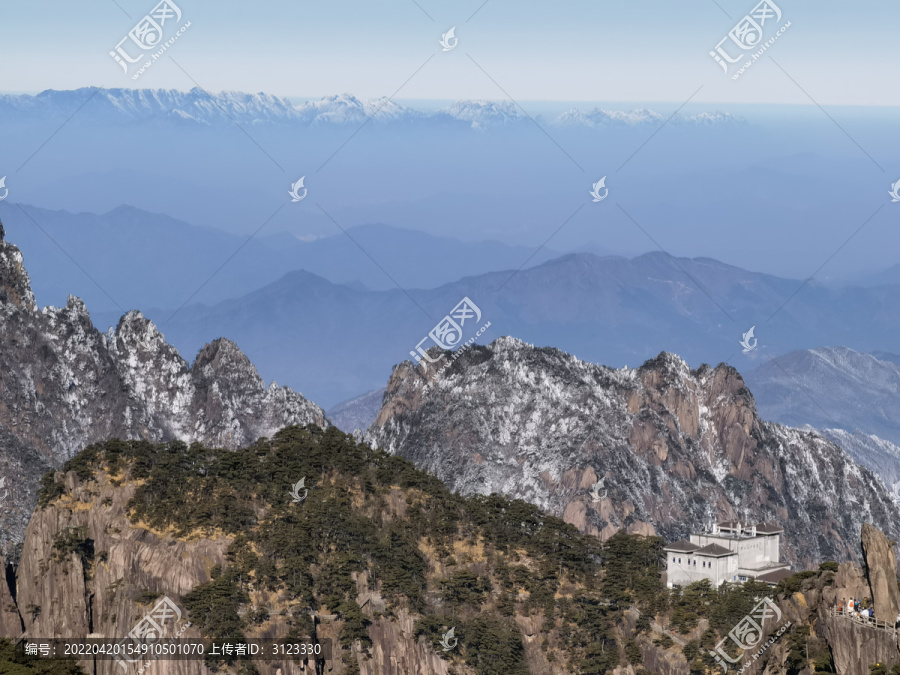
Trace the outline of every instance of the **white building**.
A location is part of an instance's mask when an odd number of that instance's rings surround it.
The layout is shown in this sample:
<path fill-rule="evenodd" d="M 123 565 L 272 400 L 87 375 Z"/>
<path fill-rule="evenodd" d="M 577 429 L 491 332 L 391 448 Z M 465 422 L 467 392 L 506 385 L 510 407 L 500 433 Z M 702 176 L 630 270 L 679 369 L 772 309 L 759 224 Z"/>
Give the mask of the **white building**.
<path fill-rule="evenodd" d="M 715 587 L 726 582 L 743 582 L 751 578 L 773 585 L 792 574 L 788 563 L 780 562 L 780 539 L 783 529 L 774 523 L 768 523 L 746 526 L 739 522 L 725 522 L 711 527 L 708 532 L 690 534 L 690 541 L 683 540 L 664 547 L 667 558 L 667 587 L 684 586 L 708 578 Z"/>

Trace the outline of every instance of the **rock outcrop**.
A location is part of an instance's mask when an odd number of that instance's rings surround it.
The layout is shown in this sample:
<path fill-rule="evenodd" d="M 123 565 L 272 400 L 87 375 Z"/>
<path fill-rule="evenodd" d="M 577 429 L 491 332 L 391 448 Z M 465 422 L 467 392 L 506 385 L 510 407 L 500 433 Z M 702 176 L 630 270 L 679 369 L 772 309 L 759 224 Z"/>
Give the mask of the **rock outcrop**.
<path fill-rule="evenodd" d="M 832 614 L 833 608 L 848 598 L 866 598 L 869 594 L 869 585 L 863 569 L 856 564 L 846 563 L 841 565 L 836 573 L 826 573 L 817 582 L 805 582 L 802 592 L 795 595 L 809 611 L 806 619 L 812 626 L 816 635 L 827 643 L 837 672 L 849 675 L 868 675 L 871 666 L 876 663 L 886 664 L 889 669 L 900 662 L 900 636 L 888 629 L 863 624 L 845 616 Z M 863 529 L 871 538 L 885 535 L 866 524 Z M 878 604 L 878 596 L 874 596 L 874 601 Z"/>
<path fill-rule="evenodd" d="M 656 533 L 673 542 L 714 520 L 775 521 L 784 527 L 781 556 L 796 565 L 807 566 L 828 559 L 858 559 L 858 537 L 862 523 L 874 523 L 896 538 L 900 532 L 900 512 L 873 473 L 855 464 L 844 451 L 818 435 L 759 420 L 753 398 L 737 371 L 726 365 L 691 370 L 681 358 L 665 353 L 638 368 L 616 370 L 584 362 L 553 348 L 538 349 L 507 336 L 485 347 L 477 346 L 458 356 L 434 379 L 452 354 L 431 352 L 442 360 L 426 373 L 408 361 L 395 367 L 379 414 L 366 437 L 368 442 L 412 460 L 418 467 L 438 476 L 452 489 L 465 494 L 498 492 L 529 501 L 604 540 L 620 529 L 642 534 Z M 603 480 L 596 500 L 591 493 L 592 486 Z"/>
<path fill-rule="evenodd" d="M 209 622 L 202 613 L 208 601 L 217 615 L 235 611 L 237 622 L 228 625 L 250 639 L 283 637 L 297 632 L 320 642 L 331 639 L 333 658 L 325 662 L 254 661 L 260 675 L 351 675 L 476 675 L 477 671 L 458 654 L 444 654 L 420 628 L 420 622 L 438 608 L 441 617 L 473 618 L 474 614 L 449 614 L 438 579 L 449 576 L 444 564 L 449 559 L 422 539 L 412 561 L 422 558 L 428 601 L 417 610 L 385 584 L 387 576 L 414 572 L 399 563 L 393 568 L 380 567 L 368 559 L 356 570 L 358 549 L 336 550 L 329 543 L 314 564 L 305 563 L 283 579 L 302 591 L 288 590 L 278 581 L 263 581 L 261 559 L 236 545 L 258 526 L 271 535 L 274 518 L 288 520 L 299 530 L 321 522 L 318 516 L 342 507 L 342 517 L 333 522 L 338 529 L 349 521 L 346 533 L 312 531 L 312 539 L 335 536 L 355 547 L 366 526 L 347 515 L 358 511 L 397 536 L 399 520 L 407 520 L 413 499 L 426 494 L 419 488 L 431 480 L 438 494 L 454 501 L 439 483 L 421 473 L 407 490 L 374 483 L 375 472 L 330 474 L 326 465 L 323 482 L 309 485 L 310 495 L 305 505 L 284 507 L 287 493 L 276 504 L 257 502 L 252 510 L 263 523 L 245 524 L 239 534 L 210 526 L 153 528 L 134 507 L 151 497 L 139 491 L 154 477 L 134 478 L 135 464 L 151 457 L 151 448 L 140 448 L 112 469 L 107 455 L 102 461 L 83 460 L 78 469 L 54 474 L 53 490 L 41 492 L 42 500 L 28 526 L 15 584 L 15 598 L 0 584 L 0 638 L 101 637 L 117 640 L 126 636 L 160 599 L 169 598 L 181 614 L 170 626 L 186 638 L 201 638 L 202 622 L 207 621 L 204 637 L 209 637 Z M 574 671 L 547 659 L 547 640 L 559 638 L 556 627 L 527 612 L 511 617 L 508 624 L 520 626 L 528 670 L 543 675 L 566 675 Z M 451 533 L 452 549 L 461 559 L 451 564 L 490 576 L 489 559 L 501 554 L 476 531 L 474 547 L 459 533 Z M 152 672 L 182 675 L 212 672 L 200 661 L 169 661 Z M 207 454 L 234 454 L 241 463 L 269 452 L 266 442 L 234 453 L 206 448 Z M 114 661 L 101 661 L 83 664 L 86 672 L 108 675 L 122 672 Z M 575 584 L 569 564 L 562 565 L 566 594 L 597 593 Z M 204 483 L 211 495 L 216 481 L 204 467 L 197 482 L 189 486 L 179 480 L 179 488 L 188 492 Z M 231 579 L 200 601 L 189 594 L 214 579 Z M 309 508 L 316 502 L 333 502 L 323 494 L 338 482 L 343 505 Z M 519 549 L 515 554 L 521 572 L 538 565 L 538 560 Z M 398 478 L 390 469 L 396 459 L 377 454 L 385 480 Z M 328 601 L 335 613 L 322 600 L 333 593 L 342 593 L 346 579 L 351 603 Z M 332 434 L 327 447 L 339 464 L 348 460 Z M 237 610 L 227 601 L 229 589 L 241 591 Z M 267 558 L 268 543 L 254 539 L 253 549 Z M 351 621 L 356 621 L 356 639 L 348 640 L 344 628 Z M 243 565 L 239 586 L 229 572 Z M 361 482 L 345 495 L 345 479 Z M 497 617 L 495 609 L 485 608 L 485 613 Z M 245 672 L 236 667 L 219 672 Z M 290 456 L 305 455 L 296 447 Z"/>
<path fill-rule="evenodd" d="M 900 615 L 900 587 L 898 587 L 897 566 L 897 560 L 893 542 L 888 541 L 884 534 L 870 524 L 865 524 L 862 529 L 861 538 L 862 549 L 866 565 L 867 578 L 875 608 L 875 616 L 885 620 L 893 620 Z"/>
<path fill-rule="evenodd" d="M 26 637 L 76 637 L 91 634 L 112 639 L 124 638 L 151 608 L 159 596 L 178 598 L 209 579 L 209 570 L 213 565 L 224 563 L 228 539 L 185 542 L 144 529 L 132 527 L 126 514 L 126 504 L 134 493 L 134 485 L 112 486 L 107 476 L 99 476 L 97 481 L 83 486 L 74 472 L 56 476 L 65 484 L 65 493 L 57 505 L 36 511 L 27 529 L 24 548 L 17 574 L 17 603 Z M 69 534 L 79 532 L 78 528 L 84 528 L 77 536 L 83 541 L 90 541 L 92 548 L 88 556 L 60 549 L 58 543 Z M 167 660 L 165 673 L 185 675 L 210 672 L 196 662 Z M 107 675 L 121 671 L 114 660 L 98 661 L 98 672 Z M 19 636 L 21 629 L 13 632 L 4 624 L 2 635 Z M 189 627 L 183 637 L 198 638 L 198 634 Z"/>
<path fill-rule="evenodd" d="M 231 342 L 222 338 L 202 348 L 193 366 L 183 359 L 152 323 L 135 310 L 124 315 L 116 328 L 103 335 L 93 325 L 88 311 L 79 298 L 70 297 L 65 307 L 38 309 L 20 251 L 0 237 L 0 484 L 0 502 L 0 546 L 8 553 L 20 542 L 35 502 L 36 484 L 44 470 L 58 466 L 87 444 L 115 437 L 161 441 L 176 438 L 230 448 L 243 446 L 290 424 L 328 425 L 322 410 L 296 393 L 273 383 L 268 388 L 246 356 Z M 10 492 L 4 501 L 4 488 Z"/>

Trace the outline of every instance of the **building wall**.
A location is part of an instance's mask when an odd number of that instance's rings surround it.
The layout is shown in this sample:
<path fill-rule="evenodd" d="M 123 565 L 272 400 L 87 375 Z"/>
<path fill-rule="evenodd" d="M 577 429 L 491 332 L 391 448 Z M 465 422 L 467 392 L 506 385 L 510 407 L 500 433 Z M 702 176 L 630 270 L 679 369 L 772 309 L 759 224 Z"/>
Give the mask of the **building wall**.
<path fill-rule="evenodd" d="M 768 550 L 768 554 L 773 562 L 780 562 L 780 534 L 766 535 L 766 541 Z"/>
<path fill-rule="evenodd" d="M 674 586 L 685 586 L 704 579 L 709 579 L 713 585 L 717 586 L 726 581 L 734 581 L 737 573 L 738 565 L 737 556 L 726 556 L 718 558 L 699 556 L 692 554 L 667 552 L 667 586 L 670 588 Z"/>
<path fill-rule="evenodd" d="M 780 562 L 780 534 L 758 536 L 737 539 L 732 537 L 718 534 L 703 533 L 690 535 L 690 542 L 701 547 L 716 543 L 738 555 L 715 558 L 686 553 L 667 552 L 667 584 L 670 588 L 674 586 L 685 586 L 703 579 L 708 579 L 716 586 L 724 582 L 738 581 L 739 572 L 745 576 L 749 574 L 745 568 L 757 568 L 766 563 Z"/>
<path fill-rule="evenodd" d="M 690 542 L 702 547 L 711 544 L 717 544 L 737 553 L 739 558 L 738 566 L 743 567 L 758 567 L 762 562 L 780 562 L 780 535 L 759 536 L 752 538 L 736 539 L 726 536 L 704 533 L 702 534 L 690 534 Z"/>

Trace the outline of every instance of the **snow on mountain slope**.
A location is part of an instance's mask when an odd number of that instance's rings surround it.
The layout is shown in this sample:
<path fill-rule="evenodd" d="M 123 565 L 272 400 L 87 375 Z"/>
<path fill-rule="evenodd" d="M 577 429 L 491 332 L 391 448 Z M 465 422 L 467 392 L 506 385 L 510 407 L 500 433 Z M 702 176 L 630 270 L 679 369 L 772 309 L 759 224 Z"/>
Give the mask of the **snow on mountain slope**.
<path fill-rule="evenodd" d="M 900 447 L 876 436 L 858 431 L 850 433 L 842 429 L 822 429 L 817 432 L 842 448 L 859 464 L 870 469 L 884 480 L 896 501 L 900 502 Z"/>
<path fill-rule="evenodd" d="M 210 93 L 196 87 L 188 91 L 164 89 L 99 89 L 87 87 L 74 90 L 47 90 L 35 95 L 0 95 L 0 112 L 8 123 L 25 122 L 37 119 L 68 117 L 84 106 L 75 123 L 120 123 L 157 121 L 208 126 L 237 123 L 242 125 L 286 124 L 304 127 L 359 125 L 369 120 L 381 124 L 411 123 L 452 124 L 480 130 L 530 120 L 529 116 L 511 101 L 459 100 L 443 110 L 425 112 L 401 105 L 385 97 L 372 99 L 360 98 L 348 93 L 333 95 L 295 105 L 288 99 L 263 93 L 252 94 L 230 91 Z M 551 123 L 569 126 L 598 127 L 613 124 L 633 126 L 646 123 L 661 124 L 666 117 L 650 110 L 612 111 L 596 108 L 590 111 L 572 110 Z M 685 122 L 707 124 L 732 123 L 738 119 L 729 114 L 716 112 L 671 120 L 676 123 Z"/>
<path fill-rule="evenodd" d="M 755 396 L 762 416 L 792 426 L 809 425 L 817 429 L 840 428 L 850 433 L 860 431 L 900 445 L 900 366 L 886 358 L 860 352 L 844 347 L 824 347 L 815 349 L 790 352 L 746 374 L 747 382 Z"/>
<path fill-rule="evenodd" d="M 45 469 L 58 466 L 88 444 L 114 438 L 159 441 L 175 439 L 228 448 L 242 447 L 291 424 L 327 426 L 323 410 L 290 389 L 264 383 L 254 366 L 234 343 L 220 338 L 202 347 L 193 365 L 184 360 L 152 323 L 135 310 L 122 317 L 116 328 L 103 335 L 95 328 L 82 300 L 71 296 L 66 306 L 37 308 L 20 250 L 4 241 L 4 230 L 0 223 L 0 479 L 15 487 L 15 499 L 0 511 L 0 545 L 6 547 L 20 541 L 36 499 L 37 485 Z"/>
<path fill-rule="evenodd" d="M 584 362 L 553 348 L 537 348 L 506 336 L 485 347 L 475 346 L 463 354 L 436 380 L 408 362 L 396 366 L 377 418 L 366 440 L 416 463 L 464 494 L 497 492 L 527 500 L 577 526 L 580 530 L 607 538 L 620 529 L 659 534 L 672 542 L 713 520 L 775 521 L 785 528 L 782 549 L 791 563 L 805 565 L 826 559 L 855 558 L 861 524 L 871 522 L 895 535 L 900 534 L 900 513 L 882 484 L 869 470 L 856 465 L 842 449 L 817 434 L 762 421 L 740 375 L 730 366 L 691 368 L 681 359 L 665 352 L 637 369 L 616 370 Z M 605 498 L 595 502 L 589 490 L 602 478 Z"/>

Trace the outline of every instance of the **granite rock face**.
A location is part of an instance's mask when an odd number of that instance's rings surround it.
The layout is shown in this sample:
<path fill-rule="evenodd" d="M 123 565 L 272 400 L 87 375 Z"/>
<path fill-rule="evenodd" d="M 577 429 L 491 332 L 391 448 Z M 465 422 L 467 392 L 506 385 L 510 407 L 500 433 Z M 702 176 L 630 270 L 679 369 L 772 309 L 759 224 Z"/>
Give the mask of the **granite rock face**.
<path fill-rule="evenodd" d="M 827 560 L 859 559 L 858 538 L 862 523 L 874 523 L 895 539 L 900 531 L 900 513 L 880 481 L 867 469 L 857 466 L 843 450 L 818 435 L 759 420 L 753 398 L 738 372 L 729 366 L 690 368 L 679 357 L 664 353 L 639 368 L 617 370 L 583 362 L 558 350 L 535 348 L 512 338 L 500 338 L 487 347 L 473 347 L 435 375 L 451 357 L 448 352 L 426 373 L 408 361 L 395 367 L 380 411 L 366 441 L 412 460 L 418 467 L 438 476 L 452 489 L 467 494 L 501 493 L 531 502 L 585 531 L 605 539 L 620 529 L 678 540 L 714 520 L 773 521 L 783 526 L 782 557 L 799 567 Z M 604 481 L 595 498 L 590 490 L 600 480 Z"/>
<path fill-rule="evenodd" d="M 887 620 L 892 620 L 900 615 L 900 590 L 897 579 L 897 559 L 893 544 L 876 527 L 866 524 L 862 528 L 861 539 L 862 549 L 866 564 L 867 574 L 871 595 L 875 605 L 875 617 Z"/>
<path fill-rule="evenodd" d="M 105 335 L 94 327 L 85 305 L 73 296 L 64 308 L 37 308 L 20 250 L 0 238 L 0 482 L 0 500 L 6 487 L 11 491 L 0 516 L 0 545 L 8 554 L 21 539 L 35 502 L 36 486 L 43 472 L 62 463 L 86 445 L 111 438 L 144 439 L 156 442 L 175 439 L 229 448 L 241 447 L 290 424 L 328 425 L 323 410 L 290 389 L 264 383 L 256 369 L 234 343 L 222 338 L 202 348 L 193 366 L 183 359 L 151 322 L 135 311 L 129 312 Z"/>
<path fill-rule="evenodd" d="M 227 565 L 227 551 L 233 537 L 212 538 L 195 532 L 180 538 L 169 532 L 157 532 L 130 520 L 126 508 L 135 491 L 135 482 L 114 483 L 106 473 L 95 474 L 94 480 L 82 483 L 74 472 L 57 472 L 54 479 L 64 486 L 63 494 L 45 507 L 37 509 L 28 526 L 17 577 L 15 602 L 5 584 L 0 585 L 0 637 L 85 637 L 91 635 L 120 640 L 163 598 L 169 598 L 183 615 L 179 621 L 164 625 L 170 634 L 178 633 L 187 638 L 200 638 L 197 628 L 189 625 L 182 598 L 195 587 L 208 581 L 214 565 Z M 363 573 L 354 575 L 358 591 L 357 601 L 371 624 L 367 629 L 372 643 L 366 651 L 356 642 L 349 651 L 360 675 L 450 675 L 475 675 L 472 668 L 457 665 L 455 671 L 415 629 L 416 616 L 403 609 L 385 616 L 385 602 L 378 587 Z M 340 675 L 351 672 L 342 657 L 340 616 L 314 613 L 315 640 L 332 639 L 334 659 L 317 670 L 314 661 L 256 661 L 260 675 Z M 296 609 L 278 594 L 259 589 L 249 591 L 250 603 L 272 607 L 272 615 L 259 632 L 246 632 L 247 638 L 286 636 L 289 628 L 279 611 Z M 200 661 L 173 661 L 157 664 L 149 671 L 171 675 L 204 675 L 211 672 Z M 91 543 L 91 555 L 61 551 L 58 544 L 73 532 Z M 108 675 L 123 673 L 114 660 L 99 661 L 95 672 L 91 663 L 81 663 L 86 672 Z M 565 675 L 566 670 L 546 670 L 547 675 Z"/>

